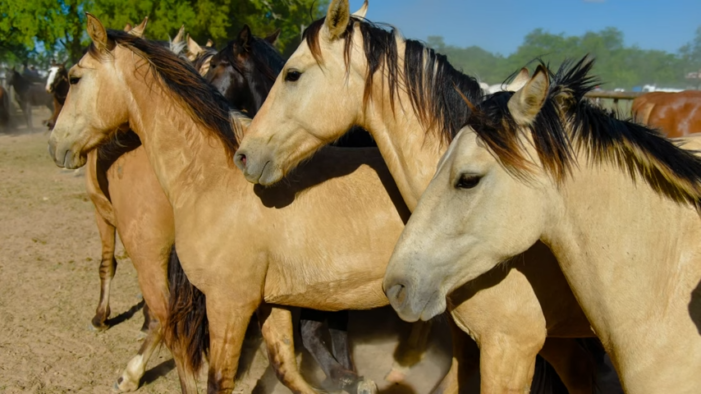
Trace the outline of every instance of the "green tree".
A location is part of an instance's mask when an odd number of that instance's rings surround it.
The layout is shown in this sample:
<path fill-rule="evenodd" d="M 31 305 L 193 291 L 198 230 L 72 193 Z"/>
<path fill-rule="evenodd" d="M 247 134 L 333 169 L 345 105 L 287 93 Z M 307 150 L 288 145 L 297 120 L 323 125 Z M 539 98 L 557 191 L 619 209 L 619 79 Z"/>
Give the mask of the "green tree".
<path fill-rule="evenodd" d="M 77 60 L 82 52 L 82 48 L 85 43 L 84 26 L 85 21 L 83 0 L 3 0 L 0 4 L 0 59 L 14 63 L 26 61 L 30 58 L 37 60 L 49 58 L 38 54 L 38 47 L 45 52 L 57 52 L 65 54 L 73 61 Z"/>
<path fill-rule="evenodd" d="M 127 23 L 139 23 L 146 16 L 150 17 L 146 34 L 150 39 L 166 40 L 175 34 L 181 25 L 185 25 L 188 32 L 202 44 L 210 38 L 221 46 L 236 36 L 244 24 L 248 24 L 256 35 L 264 36 L 279 28 L 281 32 L 279 43 L 280 49 L 289 52 L 299 43 L 302 29 L 313 20 L 322 16 L 329 0 L 57 0 L 1 0 L 0 5 L 0 62 L 21 63 L 30 59 L 34 62 L 46 62 L 50 54 L 56 54 L 62 60 L 67 57 L 72 63 L 78 60 L 89 41 L 85 32 L 85 10 L 94 14 L 109 28 L 122 30 Z"/>
<path fill-rule="evenodd" d="M 146 33 L 149 38 L 164 40 L 175 34 L 181 25 L 185 25 L 186 31 L 199 42 L 203 43 L 208 39 L 212 39 L 219 47 L 234 38 L 245 24 L 248 24 L 256 35 L 263 36 L 270 34 L 276 29 L 281 29 L 279 47 L 284 50 L 298 43 L 302 26 L 321 16 L 324 8 L 328 5 L 328 0 L 142 0 L 94 0 L 90 10 L 109 28 L 121 29 L 128 23 L 139 23 L 145 16 L 149 16 L 149 23 Z"/>

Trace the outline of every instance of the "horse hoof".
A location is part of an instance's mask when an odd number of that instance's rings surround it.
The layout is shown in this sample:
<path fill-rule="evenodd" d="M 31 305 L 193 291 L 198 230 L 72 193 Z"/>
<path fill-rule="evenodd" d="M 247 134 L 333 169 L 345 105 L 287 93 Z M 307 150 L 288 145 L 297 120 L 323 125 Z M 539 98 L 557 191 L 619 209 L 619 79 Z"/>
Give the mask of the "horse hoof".
<path fill-rule="evenodd" d="M 406 377 L 406 372 L 395 368 L 391 368 L 393 369 L 386 375 L 385 380 L 388 382 L 394 383 L 398 383 L 403 382 Z"/>
<path fill-rule="evenodd" d="M 357 394 L 375 394 L 379 391 L 378 390 L 377 386 L 374 381 L 367 379 L 362 379 L 362 380 L 358 382 L 357 390 Z"/>
<path fill-rule="evenodd" d="M 115 383 L 113 387 L 113 391 L 120 393 L 137 391 L 138 387 L 139 387 L 138 382 L 136 383 L 126 380 L 122 377 L 120 377 Z"/>
<path fill-rule="evenodd" d="M 88 326 L 88 329 L 93 332 L 100 333 L 105 331 L 109 328 L 108 326 L 103 324 L 101 325 L 95 325 L 94 323 L 90 323 Z"/>

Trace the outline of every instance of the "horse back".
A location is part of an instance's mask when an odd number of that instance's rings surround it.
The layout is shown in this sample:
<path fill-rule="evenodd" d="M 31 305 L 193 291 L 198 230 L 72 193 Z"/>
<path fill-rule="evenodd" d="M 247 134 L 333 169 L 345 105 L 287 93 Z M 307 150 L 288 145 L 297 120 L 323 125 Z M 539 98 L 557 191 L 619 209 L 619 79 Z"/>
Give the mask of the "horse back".
<path fill-rule="evenodd" d="M 701 132 L 701 92 L 695 91 L 686 91 L 677 93 L 669 93 L 655 98 L 655 104 L 650 113 L 648 121 L 649 125 L 660 129 L 670 137 L 682 137 L 697 132 Z"/>

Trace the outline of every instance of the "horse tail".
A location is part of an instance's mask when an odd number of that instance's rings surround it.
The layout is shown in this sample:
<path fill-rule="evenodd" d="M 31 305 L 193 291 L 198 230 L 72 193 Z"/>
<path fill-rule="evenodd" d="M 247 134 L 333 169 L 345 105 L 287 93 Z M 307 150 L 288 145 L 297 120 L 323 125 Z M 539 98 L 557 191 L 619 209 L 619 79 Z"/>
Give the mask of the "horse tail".
<path fill-rule="evenodd" d="M 193 374 L 201 369 L 204 359 L 208 356 L 209 344 L 209 337 L 208 322 L 206 316 L 206 299 L 205 294 L 191 284 L 182 268 L 174 246 L 171 251 L 168 269 L 169 292 L 168 317 L 164 329 L 166 344 L 175 354 L 185 358 L 185 367 Z"/>

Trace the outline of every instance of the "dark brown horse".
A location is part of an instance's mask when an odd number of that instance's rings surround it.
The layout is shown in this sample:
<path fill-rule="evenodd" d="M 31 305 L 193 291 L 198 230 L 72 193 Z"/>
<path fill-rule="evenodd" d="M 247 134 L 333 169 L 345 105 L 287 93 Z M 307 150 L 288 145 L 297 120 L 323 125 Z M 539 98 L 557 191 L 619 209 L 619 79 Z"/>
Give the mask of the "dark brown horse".
<path fill-rule="evenodd" d="M 46 84 L 46 92 L 53 95 L 53 113 L 47 124 L 49 130 L 52 130 L 64 104 L 70 87 L 68 77 L 68 72 L 65 67 L 65 63 L 60 64 L 54 64 L 50 69 Z"/>
<path fill-rule="evenodd" d="M 633 115 L 636 121 L 661 130 L 669 137 L 682 137 L 697 132 L 701 132 L 701 91 L 685 91 L 677 93 L 659 92 L 654 92 L 646 94 L 635 99 L 632 106 Z"/>
<path fill-rule="evenodd" d="M 53 97 L 47 93 L 42 85 L 33 81 L 13 68 L 8 71 L 8 85 L 12 86 L 15 92 L 15 98 L 23 112 L 29 129 L 32 129 L 31 106 L 45 106 L 50 109 L 53 109 Z"/>
<path fill-rule="evenodd" d="M 0 130 L 4 130 L 9 127 L 10 117 L 10 98 L 7 90 L 5 90 L 0 84 Z"/>

